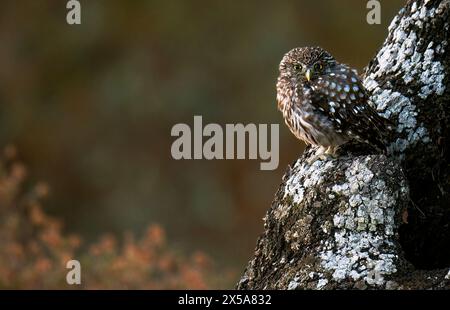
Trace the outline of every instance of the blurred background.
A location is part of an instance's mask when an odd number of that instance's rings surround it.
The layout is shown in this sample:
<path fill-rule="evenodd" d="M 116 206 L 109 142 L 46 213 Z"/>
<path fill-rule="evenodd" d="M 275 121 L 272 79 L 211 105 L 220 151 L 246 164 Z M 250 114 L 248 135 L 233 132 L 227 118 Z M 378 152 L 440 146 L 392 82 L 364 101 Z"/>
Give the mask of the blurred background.
<path fill-rule="evenodd" d="M 104 234 L 120 243 L 130 234 L 138 238 L 164 235 L 174 252 L 202 261 L 203 254 L 216 266 L 210 272 L 226 281 L 205 286 L 232 287 L 252 255 L 256 240 L 263 229 L 262 218 L 269 206 L 286 167 L 301 154 L 303 147 L 289 132 L 276 108 L 275 85 L 279 61 L 285 52 L 296 46 L 319 45 L 330 51 L 338 60 L 361 70 L 381 46 L 392 18 L 404 4 L 404 0 L 382 1 L 381 25 L 367 25 L 366 0 L 293 1 L 128 1 L 106 0 L 82 1 L 82 25 L 70 26 L 66 23 L 66 0 L 43 1 L 2 1 L 0 15 L 0 148 L 4 150 L 3 182 L 17 182 L 12 201 L 0 196 L 0 204 L 17 206 L 18 196 L 31 191 L 46 194 L 39 196 L 39 212 L 58 220 L 57 231 L 63 236 L 75 235 L 82 241 L 71 254 L 76 258 L 89 249 L 89 245 L 104 242 Z M 280 123 L 280 164 L 276 171 L 260 171 L 260 160 L 192 160 L 176 161 L 171 158 L 170 147 L 174 140 L 169 133 L 173 125 L 181 122 L 193 125 L 193 115 L 203 115 L 203 123 Z M 15 266 L 15 273 L 0 281 L 0 287 L 49 287 L 44 283 L 25 285 L 27 280 L 11 284 L 23 267 Z M 43 225 L 32 206 L 28 225 Z M 14 241 L 23 242 L 23 224 L 17 224 Z M 0 244 L 0 253 L 11 256 L 11 250 L 4 242 Z M 5 272 L 10 271 L 9 258 L 0 263 Z M 203 287 L 191 285 L 188 278 L 180 287 Z M 32 230 L 26 236 L 37 239 L 36 232 Z M 0 223 L 6 226 L 6 217 L 3 211 Z M 26 261 L 31 252 L 24 251 L 22 259 Z M 8 192 L 3 183 L 0 193 Z M 108 287 L 100 282 L 95 288 Z M 26 168 L 26 177 L 20 174 Z"/>

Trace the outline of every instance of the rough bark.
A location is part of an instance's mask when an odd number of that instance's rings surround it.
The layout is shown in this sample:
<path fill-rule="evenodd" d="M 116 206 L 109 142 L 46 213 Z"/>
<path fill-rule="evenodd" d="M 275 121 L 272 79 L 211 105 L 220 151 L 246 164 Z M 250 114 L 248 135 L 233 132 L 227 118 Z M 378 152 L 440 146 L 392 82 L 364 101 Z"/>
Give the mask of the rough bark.
<path fill-rule="evenodd" d="M 450 107 L 450 91 L 449 78 L 450 60 L 449 45 L 450 0 L 419 0 L 408 2 L 391 23 L 388 36 L 380 50 L 364 71 L 364 85 L 372 94 L 371 99 L 379 112 L 398 126 L 392 137 L 387 156 L 378 154 L 365 145 L 351 144 L 344 146 L 338 159 L 306 163 L 313 151 L 308 150 L 287 171 L 265 219 L 264 232 L 259 238 L 254 254 L 236 288 L 241 289 L 343 289 L 347 288 L 404 289 L 450 288 L 450 169 L 448 152 Z"/>

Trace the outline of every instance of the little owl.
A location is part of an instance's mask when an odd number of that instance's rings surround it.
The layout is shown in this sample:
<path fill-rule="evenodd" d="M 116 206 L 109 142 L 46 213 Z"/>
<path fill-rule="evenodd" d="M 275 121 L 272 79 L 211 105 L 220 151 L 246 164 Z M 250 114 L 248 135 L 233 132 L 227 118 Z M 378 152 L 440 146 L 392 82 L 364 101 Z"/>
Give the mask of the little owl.
<path fill-rule="evenodd" d="M 387 130 L 391 128 L 388 124 L 388 120 L 380 116 L 368 103 L 369 98 L 355 70 L 337 62 L 328 52 L 319 47 L 304 47 L 293 49 L 284 55 L 279 67 L 280 72 L 277 83 L 277 96 L 278 108 L 282 113 L 288 127 L 297 138 L 308 144 L 318 147 L 315 156 L 308 162 L 312 162 L 319 158 L 324 159 L 328 156 L 335 156 L 337 148 L 350 140 L 354 140 L 370 144 L 378 149 L 385 150 Z"/>

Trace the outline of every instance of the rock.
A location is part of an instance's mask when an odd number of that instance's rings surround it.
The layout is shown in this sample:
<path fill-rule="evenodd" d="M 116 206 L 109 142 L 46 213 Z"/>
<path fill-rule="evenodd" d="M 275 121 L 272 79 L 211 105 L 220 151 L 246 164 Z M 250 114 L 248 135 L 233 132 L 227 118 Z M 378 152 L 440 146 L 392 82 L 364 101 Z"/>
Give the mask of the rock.
<path fill-rule="evenodd" d="M 236 288 L 243 289 L 433 289 L 450 288 L 448 272 L 450 265 L 450 168 L 448 151 L 450 112 L 450 93 L 449 80 L 450 54 L 448 50 L 450 0 L 438 1 L 418 1 L 408 2 L 391 23 L 388 36 L 381 49 L 365 70 L 364 84 L 372 94 L 371 100 L 379 112 L 397 125 L 386 155 L 378 154 L 365 145 L 351 144 L 344 146 L 338 159 L 319 160 L 310 165 L 306 162 L 314 151 L 308 149 L 286 172 L 270 209 L 265 218 L 264 231 L 257 243 L 256 250 Z"/>

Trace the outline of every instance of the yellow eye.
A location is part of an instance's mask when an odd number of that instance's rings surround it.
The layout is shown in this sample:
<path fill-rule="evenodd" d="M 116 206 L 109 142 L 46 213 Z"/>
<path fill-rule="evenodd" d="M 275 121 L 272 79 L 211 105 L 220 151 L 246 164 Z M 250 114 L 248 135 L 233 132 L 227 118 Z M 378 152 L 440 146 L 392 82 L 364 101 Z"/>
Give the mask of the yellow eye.
<path fill-rule="evenodd" d="M 320 63 L 316 63 L 314 66 L 316 70 L 322 70 L 323 69 L 323 65 Z"/>
<path fill-rule="evenodd" d="M 298 64 L 294 64 L 293 68 L 295 69 L 293 70 L 301 70 L 302 69 L 302 65 L 297 63 Z"/>

